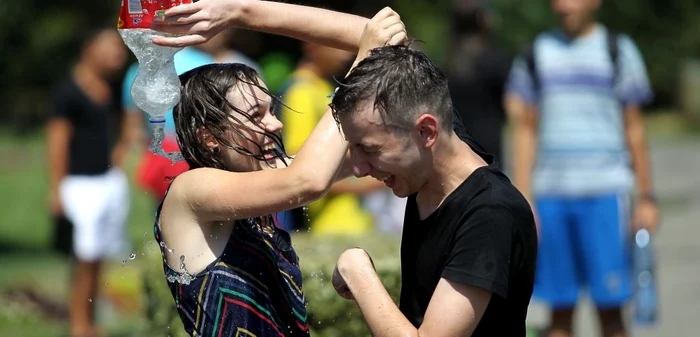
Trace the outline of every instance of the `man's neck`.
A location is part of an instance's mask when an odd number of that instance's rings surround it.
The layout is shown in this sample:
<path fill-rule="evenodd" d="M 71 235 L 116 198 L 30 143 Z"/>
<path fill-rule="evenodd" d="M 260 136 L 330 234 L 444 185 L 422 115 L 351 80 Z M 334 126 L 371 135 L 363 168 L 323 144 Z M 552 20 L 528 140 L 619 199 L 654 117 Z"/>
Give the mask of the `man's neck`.
<path fill-rule="evenodd" d="M 597 23 L 592 21 L 582 26 L 580 30 L 574 31 L 568 31 L 564 29 L 564 33 L 568 38 L 572 40 L 580 38 L 587 36 L 592 33 L 595 29 Z"/>
<path fill-rule="evenodd" d="M 445 144 L 435 149 L 434 155 L 433 166 L 434 170 L 432 175 L 424 186 L 418 193 L 416 201 L 417 202 L 421 219 L 425 218 L 441 205 L 443 201 L 473 173 L 477 168 L 489 165 L 483 159 L 453 133 L 446 139 Z"/>
<path fill-rule="evenodd" d="M 98 81 L 105 82 L 107 81 L 106 77 L 98 71 L 93 66 L 88 63 L 84 62 L 80 62 L 75 65 L 74 70 L 74 76 L 78 79 L 82 81 L 94 82 Z"/>

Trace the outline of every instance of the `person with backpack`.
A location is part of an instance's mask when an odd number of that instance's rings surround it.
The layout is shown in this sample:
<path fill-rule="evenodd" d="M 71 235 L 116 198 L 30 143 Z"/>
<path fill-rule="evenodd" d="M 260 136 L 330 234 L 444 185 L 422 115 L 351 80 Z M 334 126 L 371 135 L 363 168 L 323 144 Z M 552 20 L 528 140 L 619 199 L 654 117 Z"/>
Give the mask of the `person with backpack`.
<path fill-rule="evenodd" d="M 621 309 L 632 296 L 628 243 L 631 229 L 646 228 L 653 232 L 658 221 L 659 211 L 651 184 L 649 163 L 641 108 L 653 98 L 642 56 L 630 37 L 616 33 L 594 20 L 594 12 L 600 7 L 600 0 L 551 0 L 552 9 L 560 20 L 561 27 L 538 35 L 528 50 L 514 61 L 506 88 L 505 104 L 508 115 L 515 121 L 514 140 L 513 178 L 516 185 L 529 200 L 537 214 L 540 239 L 534 297 L 548 304 L 552 310 L 548 336 L 570 336 L 572 332 L 572 318 L 581 287 L 586 287 L 598 311 L 604 336 L 626 336 Z"/>

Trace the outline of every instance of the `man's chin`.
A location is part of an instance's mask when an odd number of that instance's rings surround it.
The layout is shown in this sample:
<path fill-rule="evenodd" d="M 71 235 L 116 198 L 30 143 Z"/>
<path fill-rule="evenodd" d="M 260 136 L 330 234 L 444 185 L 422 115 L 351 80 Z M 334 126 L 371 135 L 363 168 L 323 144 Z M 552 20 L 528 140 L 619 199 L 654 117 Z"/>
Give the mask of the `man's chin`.
<path fill-rule="evenodd" d="M 408 193 L 406 190 L 402 189 L 400 190 L 393 187 L 392 192 L 396 197 L 403 198 L 405 198 L 409 196 L 414 193 Z"/>

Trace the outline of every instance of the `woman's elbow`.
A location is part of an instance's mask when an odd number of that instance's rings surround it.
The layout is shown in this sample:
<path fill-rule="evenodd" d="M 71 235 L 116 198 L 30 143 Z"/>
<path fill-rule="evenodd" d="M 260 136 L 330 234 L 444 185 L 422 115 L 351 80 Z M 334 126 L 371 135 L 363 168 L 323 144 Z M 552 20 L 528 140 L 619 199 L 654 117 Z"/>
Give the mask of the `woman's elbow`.
<path fill-rule="evenodd" d="M 332 184 L 333 179 L 325 179 L 322 174 L 317 174 L 313 169 L 302 173 L 300 178 L 299 178 L 297 186 L 301 187 L 303 198 L 306 203 L 315 201 L 323 197 L 329 190 Z"/>

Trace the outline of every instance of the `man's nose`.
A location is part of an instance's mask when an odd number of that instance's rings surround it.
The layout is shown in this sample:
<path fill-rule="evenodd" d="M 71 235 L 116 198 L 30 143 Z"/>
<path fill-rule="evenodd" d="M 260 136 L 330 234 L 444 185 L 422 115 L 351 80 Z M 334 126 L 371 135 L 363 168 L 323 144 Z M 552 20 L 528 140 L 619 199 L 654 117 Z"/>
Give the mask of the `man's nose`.
<path fill-rule="evenodd" d="M 357 177 L 363 177 L 368 175 L 371 171 L 371 166 L 364 156 L 359 151 L 351 149 L 351 161 L 354 175 Z"/>

